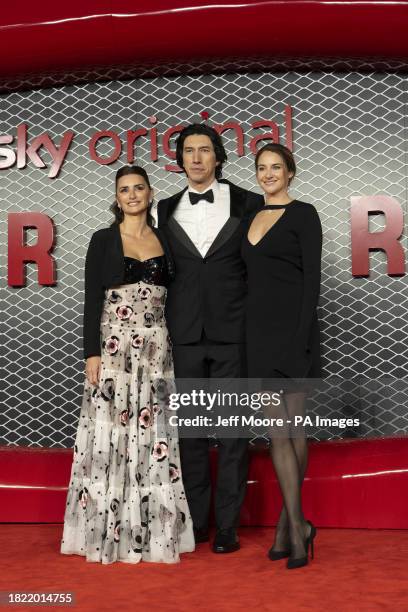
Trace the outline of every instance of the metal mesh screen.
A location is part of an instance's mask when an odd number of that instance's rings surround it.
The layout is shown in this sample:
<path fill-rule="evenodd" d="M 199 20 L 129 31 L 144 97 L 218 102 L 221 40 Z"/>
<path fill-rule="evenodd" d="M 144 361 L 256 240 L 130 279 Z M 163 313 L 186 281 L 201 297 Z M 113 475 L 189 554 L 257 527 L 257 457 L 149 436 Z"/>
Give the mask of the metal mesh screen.
<path fill-rule="evenodd" d="M 274 120 L 280 128 L 281 141 L 284 145 L 284 106 L 293 107 L 294 151 L 299 170 L 291 191 L 294 197 L 314 203 L 319 212 L 324 230 L 323 276 L 320 310 L 324 375 L 346 378 L 348 387 L 342 394 L 325 392 L 316 398 L 311 409 L 362 417 L 362 427 L 339 434 L 353 436 L 386 435 L 408 431 L 407 398 L 404 386 L 408 356 L 407 277 L 387 277 L 385 255 L 380 252 L 371 254 L 371 278 L 352 278 L 351 267 L 349 206 L 352 195 L 386 194 L 395 197 L 406 208 L 406 86 L 407 78 L 399 74 L 309 73 L 274 73 L 191 76 L 117 81 L 13 93 L 1 96 L 0 134 L 15 134 L 15 127 L 24 121 L 29 127 L 29 139 L 45 131 L 57 140 L 69 128 L 76 134 L 59 177 L 50 181 L 47 170 L 36 169 L 30 162 L 25 169 L 5 169 L 0 176 L 3 223 L 0 228 L 3 271 L 1 282 L 2 341 L 0 354 L 1 380 L 1 444 L 72 447 L 79 409 L 83 378 L 81 323 L 83 296 L 83 268 L 87 244 L 92 233 L 110 221 L 108 208 L 113 198 L 113 174 L 126 160 L 125 144 L 119 161 L 106 167 L 89 159 L 88 142 L 96 130 L 113 129 L 124 139 L 127 129 L 150 128 L 148 117 L 156 116 L 159 139 L 159 160 L 150 162 L 148 140 L 139 139 L 136 146 L 137 161 L 146 167 L 159 198 L 170 195 L 184 185 L 184 176 L 163 170 L 167 160 L 161 146 L 161 135 L 170 127 L 200 119 L 200 112 L 208 111 L 210 124 L 237 120 L 245 130 L 245 156 L 237 157 L 233 130 L 225 131 L 224 139 L 230 157 L 223 176 L 249 189 L 255 189 L 253 158 L 248 145 L 252 136 L 251 123 L 259 119 Z M 52 218 L 57 228 L 56 260 L 58 284 L 54 287 L 39 287 L 35 265 L 27 265 L 27 287 L 8 288 L 6 278 L 7 212 L 42 211 Z M 112 144 L 100 143 L 98 154 L 111 153 Z M 315 434 L 319 438 L 333 437 L 333 432 L 323 428 Z M 381 219 L 373 219 L 373 227 L 381 227 Z M 402 241 L 406 251 L 406 236 Z"/>

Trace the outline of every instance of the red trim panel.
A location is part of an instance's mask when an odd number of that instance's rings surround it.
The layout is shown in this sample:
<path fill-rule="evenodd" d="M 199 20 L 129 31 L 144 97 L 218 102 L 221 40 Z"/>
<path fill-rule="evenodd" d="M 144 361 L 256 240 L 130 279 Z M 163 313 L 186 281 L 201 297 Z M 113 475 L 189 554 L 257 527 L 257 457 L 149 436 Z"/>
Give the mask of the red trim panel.
<path fill-rule="evenodd" d="M 384 0 L 370 1 L 309 1 L 305 0 L 267 1 L 245 0 L 239 3 L 227 0 L 220 3 L 172 0 L 141 1 L 123 0 L 73 0 L 66 3 L 44 0 L 40 3 L 5 3 L 0 16 L 0 32 L 4 53 L 0 68 L 0 79 L 7 80 L 40 73 L 62 73 L 130 65 L 167 67 L 173 62 L 189 63 L 234 58 L 242 60 L 252 57 L 271 59 L 285 58 L 306 61 L 319 58 L 338 59 L 362 58 L 371 59 L 373 68 L 380 59 L 408 61 L 408 2 L 398 0 L 392 4 Z"/>
<path fill-rule="evenodd" d="M 302 492 L 305 516 L 321 527 L 352 528 L 385 528 L 408 529 L 407 499 L 408 481 L 408 437 L 365 440 L 347 440 L 311 443 L 308 469 Z M 0 522 L 59 522 L 63 520 L 67 488 L 70 476 L 72 451 L 64 449 L 39 449 L 8 447 L 0 447 Z M 266 449 L 252 451 L 251 457 L 246 498 L 241 513 L 241 524 L 248 526 L 266 526 L 275 525 L 280 510 L 281 500 L 275 474 Z M 214 478 L 216 470 L 216 451 L 211 455 Z"/>

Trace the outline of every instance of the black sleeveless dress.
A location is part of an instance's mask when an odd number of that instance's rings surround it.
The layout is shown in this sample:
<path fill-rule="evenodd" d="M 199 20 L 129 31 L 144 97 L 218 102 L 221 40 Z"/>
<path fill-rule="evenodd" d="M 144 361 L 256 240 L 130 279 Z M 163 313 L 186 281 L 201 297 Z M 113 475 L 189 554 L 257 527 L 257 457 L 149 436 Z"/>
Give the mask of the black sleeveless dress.
<path fill-rule="evenodd" d="M 265 209 L 284 209 L 284 214 L 254 246 L 248 241 L 248 232 L 243 238 L 242 255 L 247 267 L 248 289 L 246 311 L 246 333 L 248 364 L 248 377 L 253 378 L 302 378 L 307 377 L 317 378 L 321 376 L 319 330 L 316 310 L 319 296 L 322 237 L 320 219 L 314 207 L 310 204 L 296 200 L 286 205 L 267 205 Z M 248 229 L 255 216 L 249 219 Z"/>

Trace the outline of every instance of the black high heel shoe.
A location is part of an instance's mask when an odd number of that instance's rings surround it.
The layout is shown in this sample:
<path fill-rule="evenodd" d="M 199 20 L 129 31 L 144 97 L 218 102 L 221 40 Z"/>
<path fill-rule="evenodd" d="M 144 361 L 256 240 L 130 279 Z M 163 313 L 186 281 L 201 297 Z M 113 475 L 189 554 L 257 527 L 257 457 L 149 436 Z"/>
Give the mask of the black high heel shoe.
<path fill-rule="evenodd" d="M 280 551 L 276 551 L 271 547 L 269 551 L 268 552 L 268 558 L 272 561 L 277 561 L 286 558 L 290 557 L 290 549 L 285 549 Z"/>
<path fill-rule="evenodd" d="M 315 527 L 311 521 L 306 521 L 310 526 L 310 531 L 309 536 L 305 540 L 305 547 L 306 555 L 302 557 L 297 558 L 289 557 L 287 564 L 287 569 L 293 569 L 300 568 L 308 564 L 308 560 L 309 554 L 308 555 L 309 548 L 309 544 L 311 551 L 311 559 L 315 558 L 314 557 L 314 538 L 316 537 L 317 531 Z"/>

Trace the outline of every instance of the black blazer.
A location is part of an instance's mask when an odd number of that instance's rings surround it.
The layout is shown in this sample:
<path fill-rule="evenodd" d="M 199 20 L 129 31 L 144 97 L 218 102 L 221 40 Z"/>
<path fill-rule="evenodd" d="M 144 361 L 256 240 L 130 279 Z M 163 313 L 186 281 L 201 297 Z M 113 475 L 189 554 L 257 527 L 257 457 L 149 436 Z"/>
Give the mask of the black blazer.
<path fill-rule="evenodd" d="M 84 358 L 92 356 L 101 355 L 100 332 L 100 323 L 105 291 L 106 289 L 122 284 L 124 276 L 124 257 L 122 241 L 118 224 L 115 223 L 109 227 L 98 230 L 92 235 L 87 252 L 85 266 L 85 296 L 83 326 L 83 340 Z M 174 279 L 174 264 L 165 235 L 158 229 L 152 228 L 159 240 L 166 256 L 167 268 L 170 279 Z"/>
<path fill-rule="evenodd" d="M 171 338 L 174 344 L 186 344 L 199 341 L 204 331 L 208 339 L 219 342 L 232 343 L 244 342 L 245 329 L 244 322 L 244 303 L 246 292 L 246 271 L 241 255 L 241 242 L 247 227 L 246 221 L 251 213 L 259 209 L 264 203 L 263 196 L 249 192 L 227 181 L 219 181 L 230 185 L 230 217 L 222 228 L 204 258 L 199 252 L 186 233 L 172 216 L 174 211 L 186 189 L 169 198 L 162 200 L 158 203 L 158 224 L 167 238 L 174 259 L 176 272 L 175 280 L 169 286 L 166 303 L 166 316 Z"/>

